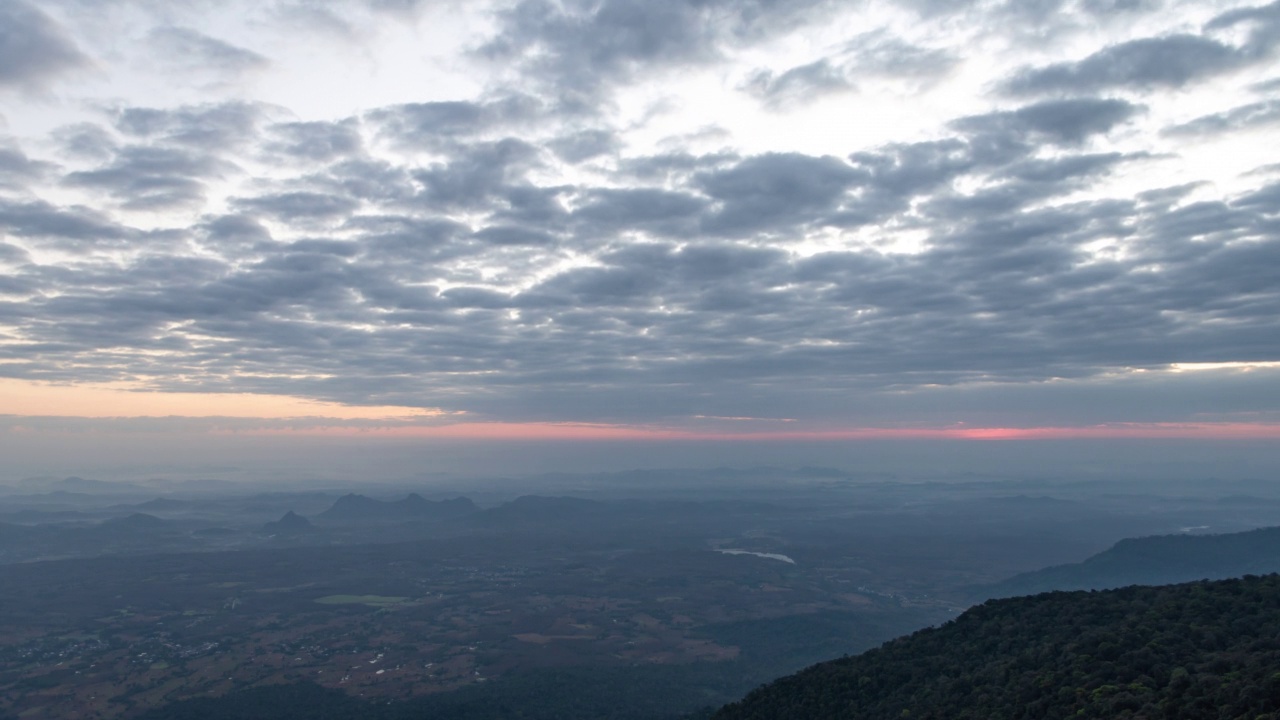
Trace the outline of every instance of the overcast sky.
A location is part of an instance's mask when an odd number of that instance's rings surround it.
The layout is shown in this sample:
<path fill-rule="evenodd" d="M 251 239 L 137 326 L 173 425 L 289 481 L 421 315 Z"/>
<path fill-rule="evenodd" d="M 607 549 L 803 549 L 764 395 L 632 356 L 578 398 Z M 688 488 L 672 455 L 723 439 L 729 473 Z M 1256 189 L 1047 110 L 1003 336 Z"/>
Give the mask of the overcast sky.
<path fill-rule="evenodd" d="M 180 432 L 185 442 L 227 433 L 507 439 L 1001 437 L 1280 438 L 1280 3 L 1191 0 L 912 0 L 831 3 L 822 0 L 352 1 L 0 0 L 0 441 L 11 448 L 62 433 Z"/>

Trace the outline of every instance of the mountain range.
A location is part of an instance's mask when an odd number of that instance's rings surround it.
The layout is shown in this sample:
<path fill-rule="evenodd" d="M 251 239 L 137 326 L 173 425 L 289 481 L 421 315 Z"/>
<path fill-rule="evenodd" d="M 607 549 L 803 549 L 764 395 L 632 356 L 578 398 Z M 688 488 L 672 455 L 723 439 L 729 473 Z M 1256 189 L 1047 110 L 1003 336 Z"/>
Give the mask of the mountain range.
<path fill-rule="evenodd" d="M 442 520 L 462 517 L 477 512 L 478 508 L 470 499 L 463 497 L 439 501 L 429 501 L 415 493 L 397 501 L 382 501 L 363 495 L 351 493 L 338 498 L 330 508 L 318 514 L 315 518 L 321 522 L 338 524 L 345 523 L 398 522 L 421 520 Z"/>
<path fill-rule="evenodd" d="M 1060 565 L 1018 575 L 991 586 L 974 589 L 978 599 L 1024 595 L 1054 590 L 1100 590 L 1136 584 L 1161 585 L 1204 579 L 1221 579 L 1245 575 L 1280 572 L 1280 526 L 1237 533 L 1209 535 L 1182 534 L 1123 539 L 1110 548 L 1079 563 Z"/>

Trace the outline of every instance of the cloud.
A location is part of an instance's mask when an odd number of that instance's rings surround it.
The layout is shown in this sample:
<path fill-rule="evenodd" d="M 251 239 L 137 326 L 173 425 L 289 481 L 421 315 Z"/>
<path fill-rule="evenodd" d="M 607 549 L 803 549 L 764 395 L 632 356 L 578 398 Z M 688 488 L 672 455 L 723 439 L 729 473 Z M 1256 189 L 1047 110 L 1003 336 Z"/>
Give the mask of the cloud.
<path fill-rule="evenodd" d="M 504 194 L 528 170 L 538 162 L 539 149 L 529 143 L 513 138 L 507 138 L 494 142 L 476 143 L 458 148 L 449 160 L 415 172 L 414 177 L 423 187 L 423 200 L 439 207 L 481 207 L 487 205 L 493 197 Z"/>
<path fill-rule="evenodd" d="M 546 233 L 517 226 L 502 225 L 486 227 L 474 233 L 474 237 L 491 244 L 498 245 L 533 245 L 538 246 L 551 244 L 554 240 L 551 236 Z"/>
<path fill-rule="evenodd" d="M 607 0 L 597 3 L 553 3 L 546 0 L 522 0 L 500 15 L 500 30 L 482 48 L 479 54 L 493 61 L 514 64 L 524 76 L 543 85 L 556 96 L 562 109 L 591 110 L 581 103 L 590 103 L 614 83 L 626 83 L 647 72 L 711 62 L 721 58 L 723 47 L 772 35 L 805 22 L 826 3 L 817 0 L 779 3 L 775 0 L 751 0 L 744 2 L 685 0 L 652 3 L 641 0 Z"/>
<path fill-rule="evenodd" d="M 513 94 L 482 101 L 443 101 L 405 104 L 377 109 L 367 114 L 366 118 L 385 136 L 397 144 L 407 148 L 438 149 L 457 139 L 481 136 L 532 121 L 543 112 L 542 103 L 528 95 Z"/>
<path fill-rule="evenodd" d="M 121 207 L 136 210 L 169 208 L 201 204 L 206 196 L 204 180 L 219 178 L 233 170 L 233 166 L 209 156 L 182 148 L 172 148 L 132 145 L 119 148 L 110 164 L 94 170 L 72 172 L 65 176 L 64 183 L 72 186 L 96 189 L 120 202 Z"/>
<path fill-rule="evenodd" d="M 950 71 L 959 60 L 953 53 L 941 49 L 924 47 L 905 41 L 882 30 L 860 35 L 846 44 L 843 54 L 847 57 L 846 63 L 850 73 L 858 77 L 869 75 L 884 77 L 935 80 Z"/>
<path fill-rule="evenodd" d="M 1118 13 L 1149 12 L 1157 10 L 1164 5 L 1164 0 L 1084 0 L 1080 5 L 1082 9 L 1094 15 L 1105 16 Z"/>
<path fill-rule="evenodd" d="M 644 303 L 660 283 L 657 278 L 639 269 L 619 267 L 595 267 L 575 269 L 555 276 L 538 287 L 537 293 L 552 296 L 562 296 L 566 304 L 572 306 L 598 306 L 603 307 L 623 305 L 632 306 L 638 302 Z"/>
<path fill-rule="evenodd" d="M 1119 88 L 1147 90 L 1159 88 L 1177 88 L 1240 66 L 1248 59 L 1237 49 L 1206 37 L 1182 34 L 1135 40 L 1106 48 L 1077 62 L 1059 63 L 1039 68 L 1023 70 L 1005 83 L 1005 90 L 1016 96 L 1047 93 L 1092 93 Z"/>
<path fill-rule="evenodd" d="M 69 176 L 104 194 L 171 177 L 203 183 L 225 171 L 202 150 L 223 137 L 250 155 L 289 157 L 288 180 L 244 184 L 225 214 L 206 217 L 169 240 L 198 243 L 204 255 L 194 258 L 82 208 L 12 204 L 0 217 L 14 237 L 88 247 L 131 247 L 138 254 L 126 262 L 85 260 L 75 272 L 21 266 L 19 292 L 40 288 L 48 296 L 4 309 L 25 342 L 6 347 L 6 373 L 30 377 L 150 377 L 154 386 L 251 390 L 363 402 L 419 403 L 542 419 L 654 417 L 675 412 L 749 415 L 766 405 L 821 408 L 823 394 L 996 380 L 1015 382 L 1096 375 L 1118 364 L 1153 365 L 1193 354 L 1202 342 L 1238 349 L 1260 341 L 1273 295 L 1247 263 L 1266 268 L 1270 255 L 1210 251 L 1258 234 L 1270 196 L 1261 191 L 1213 206 L 1176 206 L 1185 193 L 1043 206 L 1046 200 L 1068 196 L 1140 154 L 1081 151 L 1084 142 L 1138 116 L 1139 107 L 1116 99 L 1050 100 L 957 119 L 938 140 L 892 144 L 840 158 L 799 153 L 631 156 L 571 183 L 547 184 L 548 153 L 536 139 L 480 139 L 452 123 L 460 108 L 439 105 L 421 113 L 398 106 L 357 121 L 265 124 L 253 106 L 196 107 L 165 111 L 120 111 L 118 127 L 131 141 L 113 149 L 110 162 Z M 882 228 L 911 226 L 927 236 L 918 255 L 896 255 L 856 246 L 802 258 L 785 247 L 856 217 Z M 369 157 L 360 140 L 362 122 L 383 133 L 388 122 L 425 123 L 436 137 L 428 163 Z M 1173 318 L 1215 307 L 1255 324 L 1215 328 Z M 1093 260 L 1085 247 L 1123 236 L 1131 251 L 1124 260 Z M 74 360 L 91 351 L 103 359 L 88 372 Z M 1241 280 L 1216 286 L 1213 278 L 1233 271 Z M 1194 288 L 1198 296 L 1179 297 L 1176 287 Z"/>
<path fill-rule="evenodd" d="M 335 219 L 347 216 L 355 210 L 359 204 L 356 200 L 344 196 L 304 191 L 295 191 L 253 197 L 237 198 L 232 202 L 238 209 L 261 214 L 285 222 L 323 220 Z"/>
<path fill-rule="evenodd" d="M 7 244 L 0 244 L 0 261 L 16 264 L 24 263 L 29 260 L 29 254 L 21 248 Z"/>
<path fill-rule="evenodd" d="M 580 232 L 608 236 L 629 230 L 643 230 L 663 235 L 690 236 L 698 230 L 696 220 L 709 204 L 707 200 L 691 193 L 667 191 L 654 188 L 610 189 L 592 190 L 583 197 L 579 208 L 574 211 L 573 218 L 580 223 Z"/>
<path fill-rule="evenodd" d="M 1280 338 L 1275 175 L 1189 165 L 1171 138 L 1193 137 L 1208 146 L 1274 122 L 1272 101 L 1225 101 L 1201 82 L 1266 56 L 1271 6 L 1228 10 L 1202 28 L 1145 15 L 1163 6 L 1140 2 L 911 4 L 910 27 L 888 12 L 886 29 L 833 39 L 808 25 L 842 9 L 822 2 L 619 1 L 547 3 L 517 0 L 492 17 L 492 36 L 464 38 L 476 52 L 448 60 L 459 84 L 409 81 L 387 106 L 339 104 L 295 115 L 249 85 L 223 90 L 238 101 L 189 104 L 167 96 L 105 104 L 89 95 L 47 112 L 66 123 L 42 139 L 25 135 L 0 146 L 0 375 L 74 382 L 131 380 L 157 391 L 255 392 L 361 403 L 439 407 L 506 421 L 666 422 L 688 416 L 792 417 L 821 426 L 870 415 L 896 421 L 982 411 L 982 398 L 1001 398 L 1025 420 L 1060 386 L 1102 388 L 1137 367 L 1163 376 L 1169 363 L 1275 359 Z M 818 93 L 884 87 L 903 98 L 885 117 L 918 106 L 934 114 L 882 129 L 887 142 L 869 145 L 831 118 L 832 137 L 773 131 L 780 118 L 707 117 L 654 95 L 683 93 L 686 75 L 730 95 L 744 76 L 759 99 L 783 109 Z M 259 71 L 269 87 L 303 46 L 266 25 L 232 31 L 196 22 L 212 5 L 163 12 L 165 30 L 215 27 L 231 51 L 213 64 L 222 78 Z M 1121 43 L 1078 59 L 1061 56 L 1091 19 L 1078 13 L 1122 12 L 1106 29 L 1178 27 L 1180 33 Z M 1031 31 L 1012 35 L 992 73 L 963 45 L 1016 13 Z M 1101 391 L 1072 407 L 1071 418 L 1148 417 L 1146 408 L 1106 405 Z M 364 6 L 325 6 L 372 29 L 412 11 Z M 1172 90 L 1201 116 L 1159 132 Z M 266 36 L 280 41 L 279 63 L 237 63 L 236 48 L 267 48 Z M 442 72 L 439 58 L 417 56 L 402 78 Z M 1030 34 L 1048 65 L 1025 68 Z M 1173 415 L 1199 405 L 1189 397 L 1160 406 Z M 307 53 L 331 40 L 307 36 Z"/>
<path fill-rule="evenodd" d="M 234 102 L 182 106 L 174 108 L 126 107 L 115 112 L 115 128 L 126 135 L 151 141 L 221 151 L 229 151 L 243 146 L 256 138 L 258 126 L 264 114 L 262 106 L 253 103 Z"/>
<path fill-rule="evenodd" d="M 231 44 L 186 27 L 166 26 L 153 29 L 148 39 L 164 62 L 172 66 L 176 71 L 188 74 L 213 74 L 233 77 L 264 69 L 269 63 L 267 58 L 255 52 Z"/>
<path fill-rule="evenodd" d="M 31 159 L 19 147 L 5 147 L 0 144 L 0 189 L 9 188 L 21 188 L 34 181 L 50 175 L 56 168 L 54 164 Z"/>
<path fill-rule="evenodd" d="M 760 100 L 768 110 L 781 110 L 805 105 L 824 96 L 857 90 L 853 78 L 867 79 L 872 78 L 914 81 L 924 87 L 938 81 L 955 66 L 957 59 L 950 53 L 943 50 L 921 47 L 894 36 L 884 29 L 862 34 L 847 42 L 835 54 L 776 73 L 769 69 L 759 69 L 750 74 L 740 88 Z"/>
<path fill-rule="evenodd" d="M 0 199 L 0 226 L 7 232 L 19 237 L 53 241 L 57 245 L 64 247 L 86 247 L 98 244 L 110 244 L 142 236 L 138 232 L 115 222 L 102 213 L 83 207 L 60 208 L 44 201 L 17 202 Z"/>
<path fill-rule="evenodd" d="M 834 210 L 843 195 L 862 175 L 843 160 L 832 157 L 814 157 L 798 154 L 767 154 L 746 159 L 732 167 L 701 173 L 695 177 L 695 187 L 720 204 L 717 211 L 703 222 L 703 229 L 711 234 L 728 235 L 760 232 L 779 227 L 793 227 L 798 223 L 821 222 L 825 213 Z"/>
<path fill-rule="evenodd" d="M 766 106 L 776 110 L 806 104 L 828 94 L 850 90 L 853 86 L 842 69 L 835 67 L 827 60 L 823 59 L 805 65 L 794 67 L 776 76 L 770 70 L 761 70 L 751 75 L 743 86 L 745 91 L 761 100 Z"/>
<path fill-rule="evenodd" d="M 94 123 L 83 122 L 55 129 L 53 136 L 63 152 L 72 157 L 103 161 L 111 157 L 114 153 L 118 145 L 115 138 L 104 128 Z"/>
<path fill-rule="evenodd" d="M 222 252 L 233 257 L 251 250 L 255 247 L 273 241 L 269 232 L 256 218 L 244 215 L 224 215 L 210 217 L 194 228 L 196 234 L 208 249 Z"/>
<path fill-rule="evenodd" d="M 1052 159 L 1023 156 L 1001 165 L 984 164 L 960 139 L 885 149 L 884 163 L 865 156 L 855 166 L 825 157 L 762 155 L 689 177 L 706 199 L 690 192 L 594 189 L 573 212 L 574 226 L 599 240 L 586 248 L 598 265 L 562 270 L 524 289 L 501 290 L 447 268 L 457 258 L 493 265 L 501 252 L 543 252 L 547 237 L 528 227 L 493 225 L 474 233 L 444 222 L 391 217 L 350 219 L 347 240 L 318 238 L 278 243 L 247 216 L 212 218 L 201 232 L 207 247 L 240 259 L 236 265 L 155 253 L 123 267 L 101 264 L 90 273 L 20 272 L 22 281 L 58 293 L 11 309 L 30 344 L 6 349 L 8 373 L 46 377 L 72 376 L 66 360 L 92 349 L 133 375 L 197 373 L 208 388 L 233 387 L 359 401 L 448 394 L 456 408 L 546 419 L 656 417 L 711 408 L 724 415 L 776 403 L 779 409 L 839 413 L 823 396 L 932 384 L 1090 377 L 1118 364 L 1151 367 L 1178 360 L 1267 354 L 1279 295 L 1266 279 L 1277 245 L 1259 230 L 1275 201 L 1266 189 L 1240 196 L 1231 203 L 1176 207 L 1177 193 L 1140 203 L 1102 200 L 1035 209 L 1042 198 L 1068 192 L 1127 157 L 1094 153 Z M 800 258 L 783 249 L 681 236 L 672 242 L 623 243 L 616 237 L 678 216 L 722 220 L 716 200 L 741 196 L 757 201 L 781 191 L 760 178 L 808 181 L 736 226 L 743 237 L 763 230 L 798 233 L 854 188 L 925 196 L 913 211 L 932 237 L 923 254 L 895 256 L 858 248 Z M 1120 235 L 1132 252 L 1123 260 L 1091 260 L 1084 247 Z M 293 201 L 267 194 L 243 209 L 285 218 Z M 965 194 L 952 189 L 952 179 L 995 172 L 1000 184 Z M 8 215 L 7 227 L 23 238 L 51 231 L 32 219 L 21 225 Z M 122 347 L 170 352 L 164 369 L 142 356 L 113 351 Z M 422 284 L 452 272 L 453 286 L 441 293 Z M 86 225 L 75 232 L 86 238 L 103 230 Z M 70 210 L 42 207 L 44 215 L 67 215 Z M 1202 323 L 1202 319 L 1232 317 L 1232 323 Z M 520 266 L 506 256 L 507 272 Z"/>
<path fill-rule="evenodd" d="M 1202 116 L 1181 124 L 1165 128 L 1161 131 L 1163 135 L 1174 137 L 1190 137 L 1216 135 L 1272 125 L 1280 123 L 1280 101 L 1264 101 L 1241 106 L 1225 111 Z"/>
<path fill-rule="evenodd" d="M 0 87 L 16 87 L 32 90 L 42 89 L 53 79 L 67 72 L 88 65 L 88 60 L 60 25 L 39 9 L 19 0 L 1 0 L 0 5 Z"/>
<path fill-rule="evenodd" d="M 570 163 L 578 163 L 605 155 L 616 154 L 621 148 L 622 144 L 616 133 L 607 129 L 588 129 L 555 138 L 547 143 L 548 148 L 560 159 Z"/>
<path fill-rule="evenodd" d="M 1079 144 L 1091 136 L 1105 133 L 1136 115 L 1141 107 L 1119 99 L 1075 98 L 1071 99 L 1043 101 L 1011 110 L 964 118 L 952 122 L 951 127 L 977 135 L 989 137 L 1000 142 L 1046 140 L 1053 143 L 1069 145 Z"/>
<path fill-rule="evenodd" d="M 359 154 L 364 149 L 358 122 L 355 118 L 336 122 L 323 122 L 319 121 L 279 123 L 268 126 L 267 131 L 271 139 L 265 145 L 264 149 L 271 154 L 282 155 L 294 160 L 313 163 L 326 162 Z"/>
<path fill-rule="evenodd" d="M 1277 43 L 1280 42 L 1280 2 L 1273 2 L 1266 5 L 1238 8 L 1222 13 L 1204 26 L 1209 31 L 1232 29 L 1242 25 L 1249 30 L 1248 38 L 1241 50 L 1243 56 L 1252 61 L 1262 61 L 1270 59 Z"/>

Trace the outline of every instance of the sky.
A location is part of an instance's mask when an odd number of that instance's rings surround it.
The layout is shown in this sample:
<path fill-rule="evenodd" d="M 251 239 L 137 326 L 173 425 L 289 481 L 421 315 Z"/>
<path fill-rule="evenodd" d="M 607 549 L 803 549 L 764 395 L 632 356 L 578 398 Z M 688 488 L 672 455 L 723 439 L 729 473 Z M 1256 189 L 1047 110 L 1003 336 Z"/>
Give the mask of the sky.
<path fill-rule="evenodd" d="M 1194 448 L 1206 465 L 1243 444 L 1280 446 L 1280 38 L 1280 2 L 1196 0 L 595 0 L 442 3 L 430 0 L 0 0 L 0 445 L 14 474 L 103 468 L 246 467 L 274 447 L 276 473 L 306 459 L 318 474 L 342 457 L 373 463 L 385 447 L 455 449 L 449 470 L 477 469 L 497 455 L 513 470 L 591 455 L 595 464 L 759 461 L 875 444 L 1149 443 L 1133 458 L 1168 459 L 1161 447 Z M 431 465 L 429 452 L 403 467 Z"/>

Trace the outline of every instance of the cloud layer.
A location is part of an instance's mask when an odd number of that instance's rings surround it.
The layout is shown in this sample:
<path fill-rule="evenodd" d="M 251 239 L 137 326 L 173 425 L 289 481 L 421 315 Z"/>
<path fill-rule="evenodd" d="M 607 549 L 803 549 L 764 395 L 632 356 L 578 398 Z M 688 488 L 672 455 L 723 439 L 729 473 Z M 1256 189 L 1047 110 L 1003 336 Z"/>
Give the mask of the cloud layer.
<path fill-rule="evenodd" d="M 271 43 L 305 8 L 288 4 L 245 7 L 215 25 L 203 4 L 113 3 L 90 28 L 73 0 L 35 6 L 0 0 L 0 92 L 18 104 L 0 152 L 0 376 L 58 383 L 130 382 L 157 391 L 284 395 L 358 405 L 437 408 L 483 420 L 682 424 L 701 418 L 799 418 L 809 426 L 951 422 L 1000 407 L 1017 423 L 1274 419 L 1280 406 L 1243 395 L 1204 406 L 1203 382 L 1236 383 L 1238 368 L 1280 362 L 1280 125 L 1280 87 L 1269 75 L 1280 34 L 1280 3 L 1054 3 L 1054 13 L 1015 16 L 1017 4 L 973 6 L 962 19 L 935 3 L 870 3 L 860 10 L 822 2 L 512 2 L 460 21 L 429 5 L 348 3 L 312 9 L 287 45 Z M 455 22 L 463 39 L 421 71 L 456 89 L 445 92 L 369 48 L 394 49 L 398 31 Z M 304 69 L 327 51 L 404 84 L 396 101 L 366 101 L 354 89 L 325 98 L 327 77 Z M 288 107 L 272 89 L 305 77 L 325 113 Z M 1230 364 L 1197 380 L 1167 370 L 1175 363 Z M 1030 407 L 1060 387 L 1075 388 L 1054 406 Z M 827 136 L 773 132 L 791 126 L 828 128 Z M 1156 417 L 1133 402 L 1166 396 Z M 34 96 L 77 98 L 75 109 Z M 872 123 L 879 112 L 914 124 Z M 109 29 L 139 40 L 125 48 Z"/>

